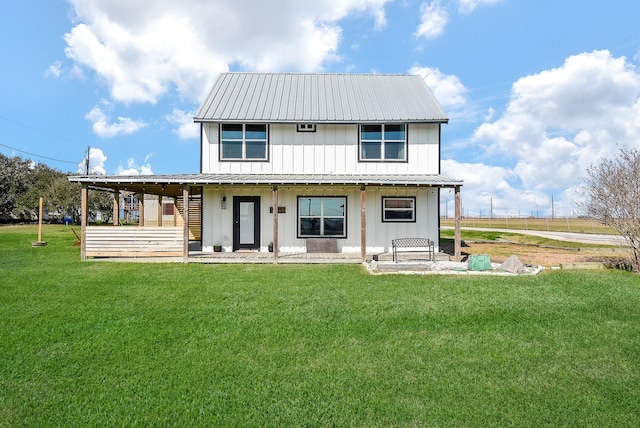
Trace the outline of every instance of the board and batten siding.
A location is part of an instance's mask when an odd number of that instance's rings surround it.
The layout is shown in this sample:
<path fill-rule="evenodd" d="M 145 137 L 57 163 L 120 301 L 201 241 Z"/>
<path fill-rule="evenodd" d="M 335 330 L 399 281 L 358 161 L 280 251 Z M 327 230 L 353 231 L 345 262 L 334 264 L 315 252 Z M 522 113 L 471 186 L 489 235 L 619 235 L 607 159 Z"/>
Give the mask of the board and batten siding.
<path fill-rule="evenodd" d="M 358 162 L 358 124 L 316 124 L 316 132 L 297 132 L 297 124 L 269 124 L 269 134 L 268 161 L 219 161 L 219 125 L 215 123 L 203 123 L 202 128 L 202 173 L 236 173 L 249 174 L 253 173 L 268 174 L 433 174 L 439 174 L 439 144 L 440 124 L 408 124 L 408 150 L 406 162 Z"/>
<path fill-rule="evenodd" d="M 438 227 L 438 189 L 424 187 L 418 188 L 369 186 L 366 191 L 367 229 L 367 253 L 389 252 L 392 239 L 406 237 L 422 237 L 434 240 L 437 247 Z M 226 251 L 232 251 L 233 237 L 233 196 L 260 196 L 260 251 L 267 251 L 267 246 L 273 239 L 273 214 L 269 212 L 272 205 L 272 188 L 267 186 L 205 186 L 203 190 L 202 209 L 202 250 L 212 252 L 214 245 L 220 243 Z M 338 238 L 338 252 L 359 252 L 361 243 L 360 188 L 356 186 L 333 185 L 309 186 L 278 186 L 279 207 L 284 207 L 286 212 L 279 214 L 278 239 L 280 251 L 289 252 L 306 252 L 306 239 L 297 237 L 297 209 L 298 197 L 327 196 L 347 196 L 347 238 Z M 382 223 L 382 196 L 403 197 L 416 197 L 416 222 L 398 223 Z M 221 199 L 226 196 L 226 209 L 222 208 Z"/>

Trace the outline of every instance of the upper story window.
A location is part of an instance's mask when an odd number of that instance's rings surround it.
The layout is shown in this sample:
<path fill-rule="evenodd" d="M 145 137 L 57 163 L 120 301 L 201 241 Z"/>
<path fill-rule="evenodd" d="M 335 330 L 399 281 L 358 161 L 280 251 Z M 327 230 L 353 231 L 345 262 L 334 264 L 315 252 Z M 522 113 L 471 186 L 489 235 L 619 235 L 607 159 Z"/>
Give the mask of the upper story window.
<path fill-rule="evenodd" d="M 222 124 L 220 134 L 221 147 L 220 150 L 220 160 L 268 160 L 267 153 L 268 132 L 266 124 Z"/>
<path fill-rule="evenodd" d="M 360 126 L 360 161 L 406 161 L 407 146 L 406 129 L 406 124 L 370 124 Z"/>

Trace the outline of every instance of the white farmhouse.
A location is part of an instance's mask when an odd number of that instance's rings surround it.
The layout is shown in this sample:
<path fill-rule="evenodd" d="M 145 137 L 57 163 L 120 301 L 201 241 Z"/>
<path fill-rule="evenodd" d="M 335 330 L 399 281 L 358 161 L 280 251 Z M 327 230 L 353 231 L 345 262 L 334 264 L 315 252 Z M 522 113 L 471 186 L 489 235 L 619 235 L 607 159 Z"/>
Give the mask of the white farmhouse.
<path fill-rule="evenodd" d="M 177 206 L 196 200 L 197 213 L 190 211 L 172 226 L 179 231 L 173 235 L 183 240 L 163 253 L 188 257 L 189 237 L 199 236 L 201 252 L 212 252 L 220 245 L 224 252 L 252 251 L 267 252 L 270 243 L 274 246 L 273 259 L 277 262 L 279 253 L 322 252 L 359 253 L 363 261 L 370 255 L 389 252 L 392 239 L 408 237 L 429 238 L 438 247 L 440 229 L 439 218 L 440 191 L 444 188 L 455 188 L 457 220 L 459 218 L 461 181 L 440 176 L 441 126 L 449 120 L 421 77 L 409 75 L 273 73 L 223 73 L 193 119 L 201 126 L 201 169 L 199 174 L 136 176 L 74 176 L 69 179 L 87 186 L 175 197 Z M 130 252 L 146 255 L 164 252 L 150 244 L 156 231 L 142 222 L 142 229 L 150 229 L 140 247 L 114 252 L 120 255 Z M 108 251 L 92 252 L 90 242 L 83 249 L 83 257 L 107 255 Z M 92 228 L 84 224 L 82 233 L 92 240 Z M 459 231 L 457 227 L 455 253 L 460 256 Z M 198 218 L 197 225 L 189 225 L 189 218 Z M 128 242 L 136 241 L 135 237 L 127 237 Z"/>

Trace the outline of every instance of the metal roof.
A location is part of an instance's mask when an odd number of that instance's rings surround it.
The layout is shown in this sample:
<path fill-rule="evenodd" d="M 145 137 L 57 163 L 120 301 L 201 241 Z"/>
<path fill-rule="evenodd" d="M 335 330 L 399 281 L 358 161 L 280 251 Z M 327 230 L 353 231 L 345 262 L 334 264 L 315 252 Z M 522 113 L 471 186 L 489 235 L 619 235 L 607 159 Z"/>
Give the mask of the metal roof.
<path fill-rule="evenodd" d="M 86 176 L 69 176 L 69 181 L 102 188 L 115 189 L 144 193 L 177 196 L 181 194 L 180 187 L 185 185 L 198 187 L 206 185 L 358 185 L 399 186 L 450 187 L 462 186 L 463 181 L 449 178 L 438 175 L 359 175 L 337 174 L 177 174 L 175 175 L 149 175 L 115 176 L 96 175 Z"/>
<path fill-rule="evenodd" d="M 449 121 L 440 105 L 421 77 L 415 75 L 357 74 L 265 73 L 222 73 L 194 118 L 194 122 L 228 122 L 325 123 L 400 122 L 430 122 L 443 123 Z"/>

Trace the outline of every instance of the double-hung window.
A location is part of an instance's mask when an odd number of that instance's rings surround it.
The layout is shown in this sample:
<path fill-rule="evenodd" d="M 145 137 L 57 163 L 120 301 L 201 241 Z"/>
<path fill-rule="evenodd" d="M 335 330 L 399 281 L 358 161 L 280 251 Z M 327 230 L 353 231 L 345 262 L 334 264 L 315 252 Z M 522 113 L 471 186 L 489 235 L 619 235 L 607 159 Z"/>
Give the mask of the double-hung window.
<path fill-rule="evenodd" d="M 415 204 L 416 200 L 415 197 L 382 197 L 382 222 L 416 222 L 415 209 Z"/>
<path fill-rule="evenodd" d="M 221 160 L 255 160 L 259 161 L 268 160 L 267 153 L 268 129 L 266 124 L 221 124 L 220 140 L 221 142 L 220 156 Z"/>
<path fill-rule="evenodd" d="M 298 199 L 298 237 L 317 237 L 321 236 L 334 237 L 346 237 L 346 197 L 308 197 L 300 196 Z"/>
<path fill-rule="evenodd" d="M 364 124 L 360 126 L 360 161 L 406 161 L 407 143 L 407 133 L 405 124 Z"/>

